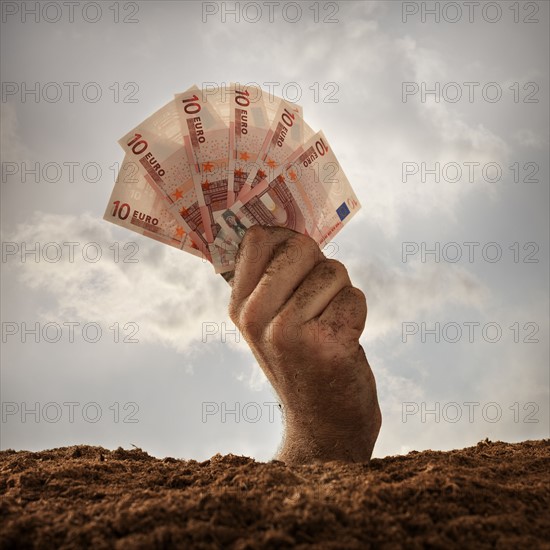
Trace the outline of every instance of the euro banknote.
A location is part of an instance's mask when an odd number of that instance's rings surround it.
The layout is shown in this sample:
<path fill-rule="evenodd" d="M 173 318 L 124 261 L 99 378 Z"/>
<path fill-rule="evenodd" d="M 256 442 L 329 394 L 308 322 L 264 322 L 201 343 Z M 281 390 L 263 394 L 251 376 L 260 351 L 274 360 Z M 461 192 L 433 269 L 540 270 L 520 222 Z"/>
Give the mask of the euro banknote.
<path fill-rule="evenodd" d="M 188 87 L 124 135 L 118 142 L 126 154 L 104 215 L 106 220 L 212 262 L 216 272 L 230 279 L 239 245 L 248 228 L 256 224 L 285 227 L 311 236 L 322 247 L 345 226 L 360 208 L 360 203 L 323 132 L 315 132 L 304 120 L 302 107 L 270 94 L 255 85 L 233 83 L 227 86 Z"/>

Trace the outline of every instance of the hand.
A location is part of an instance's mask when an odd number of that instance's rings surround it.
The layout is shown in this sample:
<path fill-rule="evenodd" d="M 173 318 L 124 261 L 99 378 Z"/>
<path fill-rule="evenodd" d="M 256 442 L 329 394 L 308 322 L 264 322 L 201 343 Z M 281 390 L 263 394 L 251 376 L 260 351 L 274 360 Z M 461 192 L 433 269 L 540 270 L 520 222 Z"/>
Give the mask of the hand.
<path fill-rule="evenodd" d="M 369 461 L 381 424 L 374 377 L 359 341 L 366 319 L 367 308 L 364 294 L 352 285 L 345 267 L 339 262 L 326 258 L 313 239 L 284 228 L 254 226 L 248 229 L 239 249 L 229 310 L 230 316 L 247 341 L 260 365 L 282 402 L 285 424 L 285 438 L 277 458 L 291 464 L 319 460 Z"/>

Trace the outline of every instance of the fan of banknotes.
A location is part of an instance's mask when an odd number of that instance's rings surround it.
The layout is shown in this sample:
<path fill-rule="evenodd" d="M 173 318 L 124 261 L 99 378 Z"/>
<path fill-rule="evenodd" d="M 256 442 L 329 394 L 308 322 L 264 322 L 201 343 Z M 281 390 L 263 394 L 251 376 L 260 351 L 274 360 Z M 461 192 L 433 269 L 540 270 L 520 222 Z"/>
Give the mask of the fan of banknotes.
<path fill-rule="evenodd" d="M 126 153 L 103 218 L 116 224 L 208 260 L 213 264 L 216 272 L 230 278 L 239 244 L 248 228 L 255 224 L 286 227 L 311 236 L 322 248 L 361 207 L 323 132 L 314 132 L 304 120 L 302 107 L 266 92 L 259 87 L 232 84 L 202 90 L 195 85 L 172 100 L 121 138 L 119 142 Z"/>

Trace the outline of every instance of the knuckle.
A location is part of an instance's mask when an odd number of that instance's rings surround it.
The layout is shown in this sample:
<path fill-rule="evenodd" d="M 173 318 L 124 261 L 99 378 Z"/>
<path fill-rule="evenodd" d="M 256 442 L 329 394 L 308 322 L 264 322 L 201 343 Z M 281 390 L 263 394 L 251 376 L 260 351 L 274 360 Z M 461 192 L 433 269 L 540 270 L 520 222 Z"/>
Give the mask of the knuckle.
<path fill-rule="evenodd" d="M 248 228 L 240 244 L 236 257 L 236 264 L 240 264 L 244 262 L 253 260 L 261 251 L 260 247 L 265 238 L 265 230 L 260 226 L 255 226 Z"/>
<path fill-rule="evenodd" d="M 335 269 L 337 274 L 340 275 L 348 276 L 348 271 L 344 264 L 337 260 L 331 259 L 330 258 L 329 262 L 331 262 Z"/>
<path fill-rule="evenodd" d="M 304 248 L 311 244 L 312 242 L 315 246 L 315 241 L 309 237 L 303 234 L 299 233 L 293 233 L 289 238 L 288 240 L 296 245 Z"/>
<path fill-rule="evenodd" d="M 340 262 L 336 260 L 332 259 L 324 259 L 319 265 L 319 269 L 324 276 L 332 278 L 344 279 L 348 278 L 348 273 L 346 267 Z"/>
<path fill-rule="evenodd" d="M 367 303 L 365 295 L 363 291 L 358 288 L 351 286 L 345 288 L 346 293 L 350 300 L 352 300 L 365 307 L 366 308 Z"/>
<path fill-rule="evenodd" d="M 277 317 L 270 325 L 270 331 L 271 341 L 275 349 L 282 350 L 288 350 L 302 341 L 302 327 L 295 322 L 285 317 Z"/>
<path fill-rule="evenodd" d="M 253 225 L 247 229 L 244 236 L 242 241 L 242 245 L 246 245 L 248 243 L 252 242 L 256 242 L 264 238 L 266 234 L 266 231 L 264 227 L 259 225 Z"/>
<path fill-rule="evenodd" d="M 340 302 L 344 305 L 346 309 L 353 313 L 360 314 L 364 314 L 366 311 L 366 298 L 364 293 L 359 289 L 350 285 L 345 287 L 341 290 L 339 294 Z"/>
<path fill-rule="evenodd" d="M 273 322 L 270 326 L 270 333 L 271 339 L 273 346 L 277 349 L 283 349 L 286 344 L 284 331 L 284 327 L 283 323 L 279 322 Z"/>
<path fill-rule="evenodd" d="M 267 271 L 270 273 L 286 269 L 290 266 L 296 266 L 305 263 L 303 262 L 316 264 L 316 257 L 315 248 L 317 251 L 317 256 L 320 251 L 314 241 L 303 235 L 293 234 L 276 245 L 270 262 Z"/>
<path fill-rule="evenodd" d="M 264 329 L 265 322 L 262 317 L 261 313 L 264 307 L 261 301 L 251 296 L 245 302 L 239 309 L 237 315 L 237 319 L 235 323 L 247 341 L 252 342 L 256 342 L 260 340 Z"/>
<path fill-rule="evenodd" d="M 313 259 L 315 262 L 324 257 L 318 245 L 311 237 L 301 234 L 295 234 L 288 239 L 289 246 L 295 249 L 295 256 L 299 259 Z"/>
<path fill-rule="evenodd" d="M 252 303 L 252 307 L 249 299 L 249 301 L 239 309 L 237 316 L 237 321 L 239 328 L 243 328 L 250 326 L 256 322 L 256 317 L 255 310 Z"/>
<path fill-rule="evenodd" d="M 238 301 L 232 295 L 228 308 L 229 317 L 232 321 L 242 332 L 245 327 L 255 322 L 257 317 L 255 303 L 253 296 L 250 296 L 242 301 Z"/>
<path fill-rule="evenodd" d="M 356 330 L 360 336 L 362 330 L 363 330 L 367 314 L 367 306 L 365 294 L 358 288 L 351 286 L 346 286 L 339 294 L 340 309 L 346 316 L 348 320 L 348 328 Z"/>

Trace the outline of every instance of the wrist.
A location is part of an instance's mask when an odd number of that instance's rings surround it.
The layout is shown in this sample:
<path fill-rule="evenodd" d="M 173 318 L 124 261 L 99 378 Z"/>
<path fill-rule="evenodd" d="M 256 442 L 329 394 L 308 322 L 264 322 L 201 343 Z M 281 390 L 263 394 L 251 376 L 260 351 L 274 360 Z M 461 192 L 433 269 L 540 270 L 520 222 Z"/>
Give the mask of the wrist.
<path fill-rule="evenodd" d="M 302 463 L 311 462 L 316 460 L 325 461 L 335 460 L 349 462 L 366 462 L 370 459 L 381 424 L 381 416 L 379 408 L 376 403 L 367 417 L 361 415 L 356 422 L 352 421 L 348 422 L 336 421 L 334 417 L 330 421 L 325 420 L 321 421 L 310 414 L 306 417 L 285 413 L 285 432 L 282 446 L 277 458 L 288 463 Z"/>

